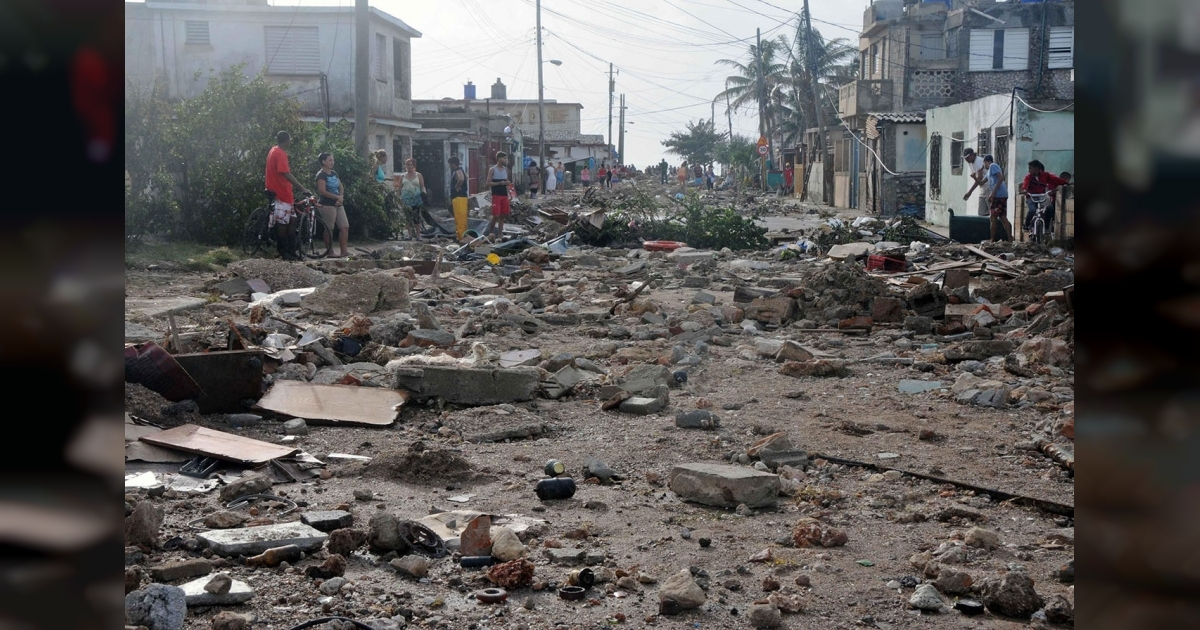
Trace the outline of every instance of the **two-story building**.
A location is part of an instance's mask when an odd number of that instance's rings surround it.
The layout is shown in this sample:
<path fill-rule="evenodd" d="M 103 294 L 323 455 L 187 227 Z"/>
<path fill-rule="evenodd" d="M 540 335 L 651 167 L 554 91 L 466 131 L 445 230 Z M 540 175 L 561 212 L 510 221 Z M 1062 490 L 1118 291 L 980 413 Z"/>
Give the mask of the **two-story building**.
<path fill-rule="evenodd" d="M 303 119 L 314 123 L 346 119 L 357 124 L 354 86 L 356 46 L 354 3 L 343 6 L 269 6 L 266 0 L 153 0 L 142 3 L 125 3 L 125 67 L 127 81 L 144 86 L 161 79 L 170 98 L 185 99 L 204 92 L 209 71 L 244 64 L 247 75 L 262 73 L 271 80 L 286 82 L 301 105 Z M 370 93 L 367 137 L 371 149 L 387 149 L 393 167 L 412 154 L 412 139 L 420 124 L 413 121 L 411 89 L 411 40 L 422 35 L 398 18 L 372 6 L 369 17 Z"/>
<path fill-rule="evenodd" d="M 972 146 L 986 154 L 991 147 L 1010 176 L 1017 170 L 1016 155 L 1034 152 L 1016 149 L 1012 126 L 995 111 L 987 121 L 966 121 L 966 112 L 977 112 L 982 118 L 1004 94 L 1007 106 L 1025 107 L 1012 91 L 1040 110 L 1063 109 L 1073 98 L 1073 1 L 997 2 L 990 0 L 874 0 L 864 13 L 864 25 L 859 44 L 860 78 L 839 89 L 839 116 L 869 148 L 862 148 L 850 134 L 833 130 L 835 199 L 844 207 L 854 207 L 885 215 L 913 211 L 936 224 L 946 225 L 950 200 L 941 191 L 958 188 L 946 178 L 961 173 L 961 156 L 950 155 L 951 149 Z M 1063 133 L 1054 133 L 1056 150 L 1062 150 Z M 911 155 L 919 141 L 921 160 Z M 952 105 L 957 113 L 934 111 Z M 936 161 L 930 151 L 944 146 Z"/>

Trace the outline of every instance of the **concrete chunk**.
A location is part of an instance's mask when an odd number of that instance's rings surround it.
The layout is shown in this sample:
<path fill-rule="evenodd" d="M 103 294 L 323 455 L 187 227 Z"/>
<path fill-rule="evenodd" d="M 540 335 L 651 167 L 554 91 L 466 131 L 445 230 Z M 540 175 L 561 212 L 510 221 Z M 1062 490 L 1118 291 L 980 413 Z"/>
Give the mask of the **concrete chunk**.
<path fill-rule="evenodd" d="M 494 369 L 439 366 L 400 367 L 396 373 L 396 388 L 408 390 L 417 399 L 441 398 L 453 404 L 476 405 L 488 405 L 531 400 L 539 385 L 539 371 L 531 366 L 508 369 Z"/>
<path fill-rule="evenodd" d="M 675 466 L 670 474 L 669 486 L 681 499 L 715 507 L 734 508 L 742 503 L 751 508 L 770 506 L 776 503 L 780 485 L 779 476 L 747 468 L 725 465 L 698 463 Z"/>
<path fill-rule="evenodd" d="M 621 402 L 618 409 L 625 413 L 640 415 L 648 415 L 664 410 L 669 403 L 669 389 L 667 385 L 657 385 L 655 389 L 647 393 L 651 396 L 635 396 Z"/>
<path fill-rule="evenodd" d="M 182 579 L 208 575 L 212 570 L 212 565 L 207 560 L 197 559 L 164 563 L 150 569 L 151 578 L 156 582 L 169 582 Z"/>
<path fill-rule="evenodd" d="M 237 580 L 232 580 L 232 585 L 229 591 L 224 593 L 210 593 L 203 588 L 213 578 L 203 577 L 181 585 L 187 606 L 191 607 L 198 606 L 213 606 L 242 604 L 253 598 L 255 592 L 247 583 Z"/>
<path fill-rule="evenodd" d="M 659 385 L 667 385 L 670 378 L 670 372 L 668 368 L 662 365 L 642 364 L 635 367 L 626 375 L 617 379 L 615 384 L 623 390 L 636 394 L 649 394 Z"/>
<path fill-rule="evenodd" d="M 844 260 L 848 258 L 858 258 L 866 255 L 874 250 L 874 245 L 870 243 L 860 242 L 854 243 L 835 245 L 828 250 L 827 254 L 829 258 L 837 260 Z"/>
<path fill-rule="evenodd" d="M 543 551 L 544 556 L 550 560 L 552 564 L 561 565 L 574 565 L 583 564 L 587 557 L 587 551 L 580 549 L 548 548 Z"/>
<path fill-rule="evenodd" d="M 351 527 L 353 524 L 353 515 L 348 512 L 340 510 L 333 510 L 331 511 L 320 511 L 306 512 L 301 514 L 301 522 L 317 530 L 328 533 L 338 529 Z"/>
<path fill-rule="evenodd" d="M 216 553 L 223 556 L 242 555 L 257 555 L 269 549 L 289 545 L 295 545 L 308 552 L 320 549 L 328 536 L 308 525 L 296 522 L 235 529 L 208 531 L 198 534 L 198 538 Z"/>

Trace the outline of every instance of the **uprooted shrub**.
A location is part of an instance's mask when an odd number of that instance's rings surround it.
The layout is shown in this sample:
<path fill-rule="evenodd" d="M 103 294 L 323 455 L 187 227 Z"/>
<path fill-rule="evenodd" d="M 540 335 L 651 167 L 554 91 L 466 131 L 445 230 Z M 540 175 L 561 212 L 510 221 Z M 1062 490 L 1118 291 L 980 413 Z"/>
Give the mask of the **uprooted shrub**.
<path fill-rule="evenodd" d="M 754 223 L 753 217 L 743 216 L 733 208 L 707 205 L 694 192 L 678 201 L 674 212 L 662 206 L 648 193 L 639 192 L 624 200 L 608 213 L 602 228 L 579 235 L 585 243 L 598 246 L 607 246 L 636 243 L 640 240 L 664 240 L 685 242 L 688 246 L 697 248 L 743 250 L 764 249 L 770 245 L 765 237 L 767 229 Z"/>

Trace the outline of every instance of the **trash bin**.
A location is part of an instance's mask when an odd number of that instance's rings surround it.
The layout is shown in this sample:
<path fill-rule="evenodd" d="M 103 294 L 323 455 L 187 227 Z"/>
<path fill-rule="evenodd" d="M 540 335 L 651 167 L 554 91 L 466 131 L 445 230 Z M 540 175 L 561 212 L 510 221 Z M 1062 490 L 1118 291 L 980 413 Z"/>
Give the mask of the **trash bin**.
<path fill-rule="evenodd" d="M 990 218 L 978 216 L 956 216 L 953 210 L 950 210 L 949 229 L 949 238 L 960 243 L 969 244 L 976 244 L 990 239 Z"/>

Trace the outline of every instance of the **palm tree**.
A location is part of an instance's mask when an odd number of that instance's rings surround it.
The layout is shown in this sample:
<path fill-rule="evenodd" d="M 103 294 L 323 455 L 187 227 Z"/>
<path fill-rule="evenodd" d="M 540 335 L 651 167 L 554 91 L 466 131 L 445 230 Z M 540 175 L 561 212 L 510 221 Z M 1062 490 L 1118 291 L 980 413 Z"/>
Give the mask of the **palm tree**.
<path fill-rule="evenodd" d="M 816 115 L 810 81 L 807 44 L 812 43 L 812 73 L 815 75 L 822 112 L 828 121 L 837 118 L 837 111 L 832 103 L 836 101 L 836 89 L 854 80 L 857 70 L 857 50 L 844 37 L 826 41 L 815 28 L 810 38 L 805 36 L 806 31 L 801 20 L 791 43 L 784 34 L 778 37 L 779 47 L 787 52 L 787 69 L 790 97 L 785 114 L 792 117 L 799 116 L 799 120 L 783 124 L 790 128 L 798 127 L 801 136 L 804 128 L 815 126 Z"/>
<path fill-rule="evenodd" d="M 745 63 L 729 59 L 719 59 L 716 63 L 732 68 L 736 73 L 727 77 L 725 83 L 726 89 L 717 95 L 716 99 L 729 99 L 729 108 L 733 111 L 738 111 L 752 104 L 762 109 L 759 124 L 761 134 L 766 136 L 771 128 L 770 122 L 773 118 L 773 105 L 770 96 L 775 88 L 781 84 L 787 67 L 779 58 L 781 51 L 781 43 L 773 40 L 761 41 L 761 51 L 759 45 L 751 44 L 748 51 L 748 59 Z M 759 89 L 760 65 L 761 70 L 763 95 Z"/>

